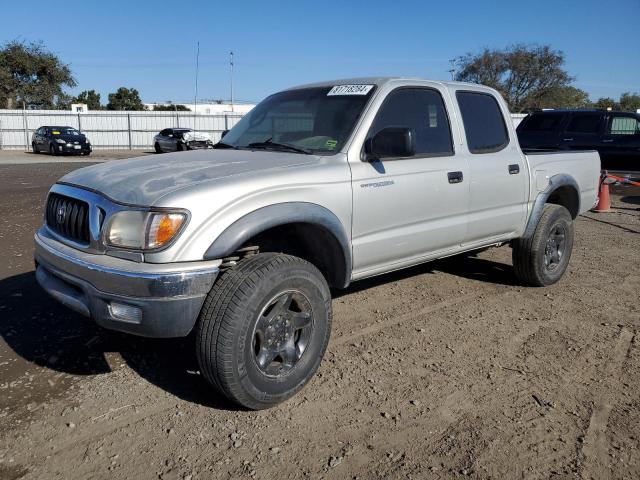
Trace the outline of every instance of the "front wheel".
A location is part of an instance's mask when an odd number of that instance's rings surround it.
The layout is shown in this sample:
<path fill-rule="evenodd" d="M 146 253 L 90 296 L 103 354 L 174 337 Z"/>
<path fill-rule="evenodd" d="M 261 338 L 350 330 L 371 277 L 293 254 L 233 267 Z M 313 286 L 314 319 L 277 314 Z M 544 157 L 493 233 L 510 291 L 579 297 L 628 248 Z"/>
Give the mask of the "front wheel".
<path fill-rule="evenodd" d="M 320 364 L 329 340 L 332 316 L 330 291 L 326 281 L 316 267 L 302 259 L 284 254 L 264 253 L 249 257 L 221 275 L 205 301 L 198 322 L 196 336 L 197 357 L 203 375 L 212 386 L 231 401 L 250 409 L 265 409 L 292 397 L 312 378 Z"/>
<path fill-rule="evenodd" d="M 154 149 L 157 154 L 162 153 L 162 150 L 159 144 L 159 143 L 156 142 L 154 145 Z"/>
<path fill-rule="evenodd" d="M 572 218 L 568 210 L 563 206 L 552 204 L 546 204 L 532 237 L 514 240 L 512 255 L 515 273 L 518 278 L 528 284 L 535 286 L 547 286 L 558 282 L 567 269 L 572 250 L 574 238 L 574 226 Z"/>
<path fill-rule="evenodd" d="M 32 150 L 34 154 L 36 154 L 40 153 L 35 143 L 36 142 L 32 142 Z"/>

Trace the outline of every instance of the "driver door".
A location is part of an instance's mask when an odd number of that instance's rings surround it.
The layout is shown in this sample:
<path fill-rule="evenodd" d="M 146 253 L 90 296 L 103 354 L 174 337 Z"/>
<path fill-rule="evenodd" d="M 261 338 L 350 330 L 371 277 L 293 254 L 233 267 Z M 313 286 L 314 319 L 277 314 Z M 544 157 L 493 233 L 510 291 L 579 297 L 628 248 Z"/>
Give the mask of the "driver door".
<path fill-rule="evenodd" d="M 412 129 L 416 139 L 416 154 L 410 157 L 390 158 L 352 163 L 353 214 L 352 229 L 354 277 L 378 273 L 421 261 L 434 254 L 458 249 L 466 234 L 469 191 L 468 166 L 464 156 L 455 155 L 449 118 L 441 91 L 437 88 L 417 87 L 400 87 L 389 93 L 380 108 L 366 138 L 371 138 L 386 127 L 404 127 Z"/>

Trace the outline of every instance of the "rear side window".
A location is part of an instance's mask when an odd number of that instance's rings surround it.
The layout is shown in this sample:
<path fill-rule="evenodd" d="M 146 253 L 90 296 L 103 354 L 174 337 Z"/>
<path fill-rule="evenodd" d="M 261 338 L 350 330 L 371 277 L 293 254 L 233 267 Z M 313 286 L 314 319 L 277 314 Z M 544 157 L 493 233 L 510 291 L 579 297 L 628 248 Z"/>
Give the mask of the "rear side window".
<path fill-rule="evenodd" d="M 601 115 L 587 114 L 577 114 L 573 115 L 566 128 L 565 131 L 569 133 L 594 134 L 598 133 L 601 120 Z"/>
<path fill-rule="evenodd" d="M 393 91 L 387 96 L 376 117 L 370 130 L 371 137 L 381 130 L 387 127 L 407 127 L 414 130 L 416 141 L 416 156 L 444 156 L 453 154 L 453 146 L 448 117 L 442 97 L 438 91 L 428 88 L 407 88 L 403 87 Z"/>
<path fill-rule="evenodd" d="M 634 117 L 626 116 L 615 116 L 610 121 L 607 133 L 613 135 L 632 135 L 640 133 L 640 121 Z"/>
<path fill-rule="evenodd" d="M 468 146 L 470 153 L 486 153 L 495 152 L 504 149 L 509 143 L 508 133 L 501 110 L 496 100 L 492 95 L 474 92 L 457 91 L 456 96 L 462 116 Z"/>
<path fill-rule="evenodd" d="M 547 113 L 542 113 L 540 114 L 533 114 L 525 121 L 519 130 L 525 132 L 533 132 L 548 133 L 556 131 L 563 117 L 561 114 Z"/>

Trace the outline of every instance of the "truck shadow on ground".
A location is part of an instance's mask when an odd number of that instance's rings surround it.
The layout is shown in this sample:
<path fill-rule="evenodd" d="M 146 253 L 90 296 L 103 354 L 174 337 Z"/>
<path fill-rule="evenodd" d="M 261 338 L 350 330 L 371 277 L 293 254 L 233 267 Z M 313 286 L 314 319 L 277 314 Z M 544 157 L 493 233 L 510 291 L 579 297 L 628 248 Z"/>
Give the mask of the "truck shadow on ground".
<path fill-rule="evenodd" d="M 89 376 L 105 374 L 112 371 L 110 364 L 120 363 L 117 353 L 127 365 L 143 378 L 160 388 L 186 401 L 223 410 L 238 410 L 236 406 L 218 396 L 206 383 L 199 372 L 192 336 L 182 339 L 148 339 L 105 330 L 87 319 L 66 309 L 49 297 L 39 286 L 33 271 L 0 280 L 0 334 L 10 349 L 25 360 L 53 373 L 61 372 L 75 376 Z M 355 283 L 347 290 L 333 292 L 336 297 L 345 296 L 355 292 L 418 275 L 439 271 L 476 280 L 514 286 L 516 282 L 510 266 L 466 255 L 437 261 Z"/>
<path fill-rule="evenodd" d="M 126 364 L 147 381 L 185 400 L 222 410 L 237 410 L 236 406 L 215 394 L 198 373 L 199 368 L 195 357 L 192 337 L 181 339 L 150 339 L 123 334 L 103 329 L 90 320 L 63 307 L 47 295 L 39 286 L 33 271 L 5 279 L 0 280 L 0 334 L 9 347 L 19 356 L 30 362 L 53 372 L 60 372 L 76 376 L 89 376 L 105 374 L 112 371 L 109 360 L 113 364 L 121 363 L 117 353 Z"/>

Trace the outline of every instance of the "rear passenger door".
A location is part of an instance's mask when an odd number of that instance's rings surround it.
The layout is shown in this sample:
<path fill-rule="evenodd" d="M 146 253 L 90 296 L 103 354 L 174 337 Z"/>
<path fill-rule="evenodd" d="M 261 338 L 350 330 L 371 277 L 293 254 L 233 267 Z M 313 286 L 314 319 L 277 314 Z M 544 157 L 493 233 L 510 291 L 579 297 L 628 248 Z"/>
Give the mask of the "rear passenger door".
<path fill-rule="evenodd" d="M 575 112 L 570 115 L 567 123 L 560 137 L 560 146 L 563 149 L 576 150 L 594 150 L 598 147 L 603 126 L 604 113 L 600 112 Z"/>
<path fill-rule="evenodd" d="M 158 136 L 157 140 L 162 150 L 168 150 L 170 146 L 169 146 L 168 142 L 170 139 L 169 134 L 171 133 L 171 129 L 163 129 L 159 134 L 159 138 Z"/>
<path fill-rule="evenodd" d="M 492 94 L 476 91 L 456 90 L 456 97 L 466 137 L 466 151 L 460 153 L 466 157 L 469 165 L 469 204 L 468 229 L 465 244 L 483 243 L 511 236 L 523 227 L 526 213 L 526 200 L 528 196 L 528 175 L 524 157 L 521 152 L 512 127 L 508 129 L 505 118 L 511 120 L 508 113 Z"/>
<path fill-rule="evenodd" d="M 367 140 L 386 127 L 403 127 L 413 129 L 416 141 L 416 154 L 410 157 L 386 158 L 381 160 L 352 162 L 353 206 L 352 237 L 355 275 L 396 268 L 436 252 L 458 247 L 465 235 L 468 192 L 466 160 L 454 154 L 450 122 L 440 89 L 416 86 L 396 88 L 389 93 L 381 105 L 367 133 Z"/>

